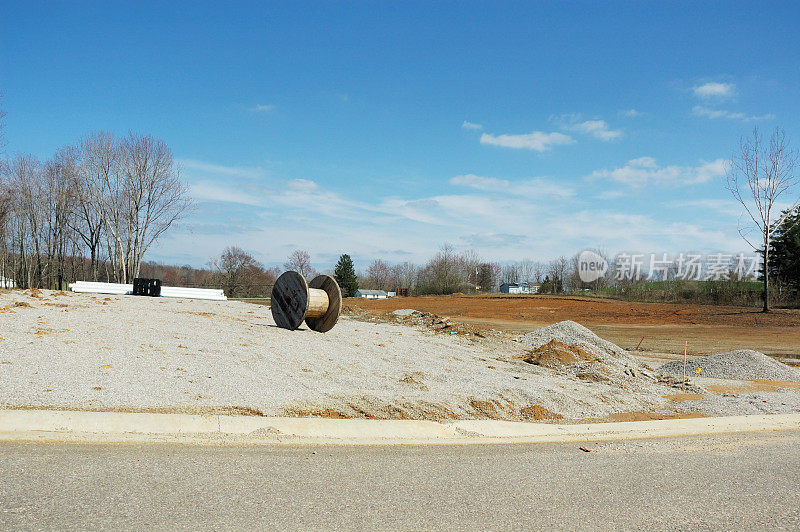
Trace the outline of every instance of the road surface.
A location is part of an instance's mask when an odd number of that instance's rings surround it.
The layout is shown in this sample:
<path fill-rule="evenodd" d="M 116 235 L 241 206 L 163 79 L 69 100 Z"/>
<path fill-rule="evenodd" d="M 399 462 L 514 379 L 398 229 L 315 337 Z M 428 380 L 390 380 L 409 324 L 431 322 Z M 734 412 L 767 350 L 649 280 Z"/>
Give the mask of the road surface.
<path fill-rule="evenodd" d="M 800 529 L 800 431 L 781 432 L 575 444 L 435 446 L 221 446 L 142 444 L 80 444 L 0 443 L 0 529 L 343 529 L 608 529 L 631 528 L 666 529 Z"/>

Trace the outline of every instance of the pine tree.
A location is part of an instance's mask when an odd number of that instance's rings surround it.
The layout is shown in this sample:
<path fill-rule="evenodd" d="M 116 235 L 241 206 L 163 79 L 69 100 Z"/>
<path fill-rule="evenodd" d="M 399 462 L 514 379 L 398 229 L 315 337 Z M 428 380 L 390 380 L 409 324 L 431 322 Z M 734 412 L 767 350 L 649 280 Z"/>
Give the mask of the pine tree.
<path fill-rule="evenodd" d="M 347 254 L 342 254 L 339 259 L 334 271 L 334 277 L 341 288 L 343 297 L 353 297 L 358 289 L 358 280 L 351 257 Z"/>
<path fill-rule="evenodd" d="M 774 275 L 776 279 L 796 290 L 800 290 L 800 206 L 793 211 L 789 213 L 785 223 L 777 230 L 771 244 L 770 274 Z"/>

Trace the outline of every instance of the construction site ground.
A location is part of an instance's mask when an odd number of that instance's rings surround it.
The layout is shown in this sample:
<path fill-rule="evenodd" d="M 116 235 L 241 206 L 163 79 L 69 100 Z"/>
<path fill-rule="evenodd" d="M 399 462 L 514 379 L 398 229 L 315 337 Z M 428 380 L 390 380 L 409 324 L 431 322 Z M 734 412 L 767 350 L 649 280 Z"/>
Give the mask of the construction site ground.
<path fill-rule="evenodd" d="M 541 295 L 474 296 L 457 294 L 450 296 L 422 296 L 374 300 L 347 298 L 344 305 L 357 312 L 364 311 L 382 316 L 398 309 L 410 308 L 449 317 L 454 321 L 482 328 L 492 328 L 517 334 L 525 333 L 562 320 L 573 320 L 591 328 L 598 335 L 622 347 L 634 347 L 644 338 L 637 356 L 655 363 L 683 357 L 684 343 L 688 342 L 689 352 L 694 355 L 715 353 L 737 349 L 753 349 L 775 357 L 789 364 L 800 364 L 800 309 L 775 309 L 767 315 L 752 307 L 636 302 L 586 297 Z"/>
<path fill-rule="evenodd" d="M 527 297 L 518 298 L 440 297 L 399 298 L 381 301 L 345 300 L 345 314 L 330 333 L 317 333 L 304 326 L 294 332 L 276 327 L 268 306 L 235 301 L 212 301 L 13 290 L 0 292 L 0 408 L 107 411 L 205 413 L 269 416 L 426 420 L 483 419 L 575 423 L 800 412 L 800 373 L 767 378 L 754 371 L 778 371 L 769 357 L 744 352 L 731 358 L 743 374 L 730 380 L 698 373 L 685 385 L 679 376 L 658 374 L 659 359 L 675 358 L 688 338 L 691 355 L 746 348 L 784 356 L 797 355 L 799 312 L 782 310 L 763 317 L 750 309 L 636 304 L 573 298 Z M 605 340 L 627 347 L 635 345 L 644 334 L 644 351 L 625 351 Z M 518 334 L 555 323 L 551 333 Z"/>

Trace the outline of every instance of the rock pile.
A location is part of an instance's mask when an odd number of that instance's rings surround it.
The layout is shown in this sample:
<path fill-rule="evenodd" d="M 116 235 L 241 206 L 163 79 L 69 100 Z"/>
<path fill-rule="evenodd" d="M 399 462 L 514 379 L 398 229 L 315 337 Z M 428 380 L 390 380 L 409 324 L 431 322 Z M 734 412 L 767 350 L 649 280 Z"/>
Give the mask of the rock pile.
<path fill-rule="evenodd" d="M 737 350 L 708 356 L 695 357 L 687 362 L 686 375 L 728 379 L 790 381 L 800 382 L 800 371 L 759 352 L 751 350 Z M 672 361 L 658 368 L 659 372 L 666 375 L 683 376 L 683 361 Z"/>
<path fill-rule="evenodd" d="M 476 336 L 480 338 L 485 338 L 492 332 L 479 330 L 469 325 L 451 321 L 450 318 L 437 315 L 432 313 L 411 309 L 399 309 L 392 312 L 391 315 L 395 320 L 406 325 L 418 326 L 426 328 L 440 333 L 466 335 Z"/>
<path fill-rule="evenodd" d="M 641 379 L 651 382 L 655 382 L 655 376 L 643 366 L 630 357 L 622 348 L 601 338 L 585 327 L 573 321 L 566 320 L 534 331 L 519 338 L 520 343 L 533 348 L 521 358 L 530 363 L 569 373 L 582 380 L 601 382 L 605 381 L 620 382 Z"/>

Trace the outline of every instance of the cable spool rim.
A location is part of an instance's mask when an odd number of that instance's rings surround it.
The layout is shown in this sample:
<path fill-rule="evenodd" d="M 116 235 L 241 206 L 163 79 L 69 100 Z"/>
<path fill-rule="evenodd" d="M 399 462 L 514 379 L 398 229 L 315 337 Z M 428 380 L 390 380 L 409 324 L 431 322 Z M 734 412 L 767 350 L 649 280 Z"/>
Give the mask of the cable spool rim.
<path fill-rule="evenodd" d="M 307 312 L 309 299 L 309 286 L 306 280 L 298 271 L 285 271 L 276 281 L 272 289 L 270 306 L 273 318 L 277 326 L 286 329 L 295 330 L 302 324 Z"/>
<path fill-rule="evenodd" d="M 335 279 L 328 275 L 318 275 L 307 285 L 311 288 L 323 290 L 327 293 L 329 301 L 328 308 L 323 316 L 318 318 L 306 317 L 305 321 L 308 327 L 313 330 L 319 332 L 328 332 L 337 322 L 341 311 L 342 301 L 341 289 Z"/>

